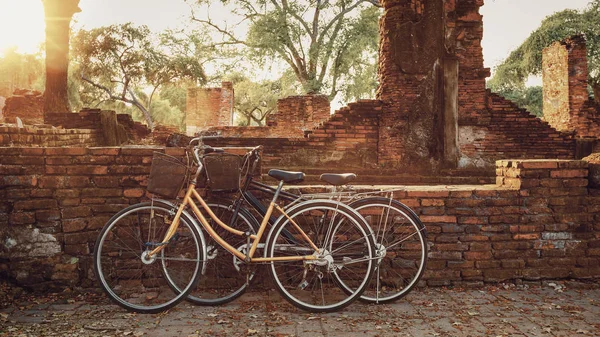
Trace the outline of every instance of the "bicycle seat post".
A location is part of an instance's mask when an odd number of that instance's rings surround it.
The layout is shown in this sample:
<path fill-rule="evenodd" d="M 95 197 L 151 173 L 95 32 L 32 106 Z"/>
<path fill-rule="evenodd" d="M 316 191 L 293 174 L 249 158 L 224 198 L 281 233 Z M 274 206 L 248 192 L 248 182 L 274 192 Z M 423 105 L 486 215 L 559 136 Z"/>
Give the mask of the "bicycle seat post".
<path fill-rule="evenodd" d="M 281 191 L 283 186 L 284 182 L 282 179 L 279 183 L 277 188 L 274 194 L 272 201 L 274 203 L 276 202 Z"/>

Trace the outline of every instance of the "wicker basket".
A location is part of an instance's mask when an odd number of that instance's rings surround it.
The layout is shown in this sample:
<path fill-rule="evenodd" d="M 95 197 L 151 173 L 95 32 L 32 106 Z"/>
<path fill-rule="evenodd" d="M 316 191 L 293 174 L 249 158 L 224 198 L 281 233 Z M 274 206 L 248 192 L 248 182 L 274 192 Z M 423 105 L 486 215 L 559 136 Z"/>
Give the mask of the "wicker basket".
<path fill-rule="evenodd" d="M 147 190 L 151 193 L 172 199 L 176 198 L 184 185 L 188 176 L 188 166 L 186 165 L 179 159 L 159 152 L 154 152 Z"/>
<path fill-rule="evenodd" d="M 207 187 L 212 191 L 229 191 L 229 192 L 238 190 L 240 185 L 240 177 L 242 161 L 242 157 L 233 154 L 225 153 L 214 153 L 204 156 L 203 161 L 207 181 L 206 182 Z"/>

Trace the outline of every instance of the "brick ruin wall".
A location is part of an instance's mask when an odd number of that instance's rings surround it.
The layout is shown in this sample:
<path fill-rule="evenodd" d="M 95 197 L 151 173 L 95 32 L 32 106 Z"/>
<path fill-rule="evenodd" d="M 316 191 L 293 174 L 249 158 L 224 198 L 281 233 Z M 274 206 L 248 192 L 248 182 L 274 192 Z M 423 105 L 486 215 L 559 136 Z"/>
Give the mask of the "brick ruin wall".
<path fill-rule="evenodd" d="M 6 98 L 4 106 L 0 110 L 0 121 L 3 121 L 7 123 L 15 123 L 17 117 L 21 119 L 23 123 L 32 125 L 35 124 L 44 124 L 43 109 L 43 96 L 41 92 L 21 89 L 17 89 L 12 96 Z"/>
<path fill-rule="evenodd" d="M 384 6 L 384 15 L 381 21 L 380 83 L 377 108 L 367 112 L 359 101 L 362 116 L 355 120 L 369 120 L 365 130 L 357 130 L 354 124 L 343 122 L 347 119 L 345 108 L 339 111 L 340 117 L 326 115 L 325 99 L 309 96 L 288 98 L 280 102 L 280 112 L 271 121 L 273 128 L 248 127 L 230 127 L 233 92 L 230 84 L 224 83 L 222 88 L 190 90 L 187 111 L 213 111 L 212 115 L 202 115 L 206 122 L 193 125 L 213 124 L 211 131 L 233 139 L 224 142 L 258 144 L 258 140 L 273 137 L 280 139 L 283 144 L 290 143 L 289 152 L 307 153 L 326 141 L 325 147 L 343 144 L 343 148 L 355 150 L 364 134 L 376 135 L 377 140 L 359 146 L 370 153 L 366 160 L 342 162 L 350 167 L 375 168 L 394 170 L 396 174 L 407 172 L 418 174 L 441 175 L 438 157 L 440 152 L 440 123 L 437 109 L 441 107 L 439 94 L 431 94 L 439 83 L 439 60 L 456 60 L 458 67 L 457 127 L 460 169 L 482 169 L 492 172 L 495 160 L 506 158 L 553 158 L 568 159 L 575 158 L 576 148 L 571 134 L 559 132 L 508 102 L 485 91 L 485 79 L 489 74 L 489 69 L 484 68 L 481 44 L 483 28 L 479 7 L 484 3 L 480 0 L 444 1 L 442 6 L 434 0 L 387 0 L 382 2 Z M 407 31 L 420 31 L 416 25 L 420 19 L 433 21 L 425 30 L 439 37 L 424 44 L 419 40 L 413 41 L 413 49 L 402 49 L 407 40 L 398 32 L 398 25 L 412 26 Z M 47 116 L 48 123 L 69 128 L 91 128 L 98 125 L 93 116 L 79 117 L 75 114 Z M 425 58 L 431 61 L 422 66 L 418 51 L 429 48 L 432 42 L 446 47 L 444 51 L 432 47 L 436 51 Z M 280 165 L 286 165 L 294 155 L 281 155 L 289 149 L 284 147 L 271 153 L 272 158 L 281 157 Z M 328 157 L 341 159 L 338 149 L 323 149 Z M 324 161 L 312 158 L 303 162 L 313 165 Z M 426 82 L 419 81 L 423 73 L 430 77 Z M 588 126 L 587 135 L 593 135 L 596 130 Z M 441 21 L 434 14 L 444 13 Z M 420 101 L 421 97 L 428 97 L 427 101 Z M 239 138 L 251 138 L 242 142 Z"/>
<path fill-rule="evenodd" d="M 7 126 L 0 126 L 0 147 L 15 146 L 20 147 L 24 146 L 35 147 L 51 147 L 74 146 L 97 146 L 103 143 L 103 135 L 99 130 L 87 129 L 62 129 L 40 128 L 29 126 L 22 128 Z M 3 159 L 0 158 L 0 163 L 3 163 Z"/>
<path fill-rule="evenodd" d="M 442 147 L 439 129 L 448 129 L 439 126 L 443 104 L 442 89 L 445 85 L 439 74 L 443 69 L 444 62 L 458 62 L 458 93 L 457 101 L 458 168 L 477 168 L 492 171 L 496 160 L 507 158 L 550 158 L 575 159 L 576 145 L 571 133 L 562 133 L 537 118 L 498 96 L 486 91 L 485 80 L 490 74 L 490 70 L 484 67 L 481 43 L 483 36 L 483 21 L 478 9 L 483 5 L 483 0 L 468 0 L 462 1 L 446 0 L 442 3 L 432 0 L 384 0 L 384 15 L 380 21 L 379 88 L 376 96 L 384 103 L 380 123 L 378 153 L 381 165 L 407 167 L 402 170 L 431 171 L 431 167 L 439 167 Z"/>
<path fill-rule="evenodd" d="M 559 42 L 556 42 L 545 49 L 544 48 L 542 61 L 543 77 L 543 105 L 544 119 L 559 131 L 566 131 L 571 130 L 569 111 L 569 86 L 568 53 L 567 48 Z"/>
<path fill-rule="evenodd" d="M 214 121 L 219 119 L 213 119 L 213 125 L 194 129 L 194 133 L 198 132 L 202 134 L 216 134 L 226 137 L 269 138 L 303 138 L 306 132 L 309 132 L 324 123 L 331 117 L 330 109 L 330 103 L 327 97 L 323 95 L 305 95 L 301 96 L 291 96 L 278 100 L 276 112 L 268 116 L 266 120 L 266 126 L 234 126 L 230 123 L 220 122 L 214 125 Z M 188 104 L 188 109 L 194 108 Z M 188 137 L 194 135 L 188 133 Z"/>
<path fill-rule="evenodd" d="M 587 50 L 585 38 L 581 36 L 574 36 L 563 41 L 556 42 L 549 47 L 544 49 L 543 56 L 544 106 L 544 118 L 554 127 L 559 130 L 575 131 L 579 138 L 597 138 L 600 133 L 600 107 L 596 101 L 589 97 L 588 90 L 588 77 Z"/>
<path fill-rule="evenodd" d="M 200 131 L 212 126 L 231 126 L 233 122 L 234 90 L 231 82 L 223 82 L 221 88 L 189 88 L 187 93 L 185 122 L 186 126 L 186 134 L 191 136 Z"/>
<path fill-rule="evenodd" d="M 327 121 L 330 117 L 330 103 L 328 97 L 323 95 L 307 95 L 303 96 L 291 96 L 278 100 L 277 105 L 277 112 L 269 116 L 266 125 L 272 129 L 271 134 L 275 136 L 289 137 L 292 133 L 302 137 L 305 131 L 310 131 L 317 127 L 323 122 Z"/>
<path fill-rule="evenodd" d="M 543 158 L 574 159 L 577 145 L 572 133 L 565 133 L 559 132 L 551 127 L 545 122 L 500 96 L 487 91 L 487 111 L 479 115 L 477 122 L 466 125 L 459 125 L 459 144 L 461 151 L 461 156 L 458 167 L 466 167 L 475 166 L 483 169 L 488 168 L 497 160 L 501 158 L 520 158 L 539 159 Z"/>
<path fill-rule="evenodd" d="M 377 116 L 381 109 L 381 102 L 369 100 L 353 103 L 339 111 L 328 120 L 315 129 L 308 133 L 308 137 L 299 136 L 292 133 L 286 138 L 277 138 L 267 137 L 262 134 L 255 134 L 255 137 L 249 137 L 249 132 L 268 128 L 245 128 L 237 138 L 232 132 L 225 138 L 215 141 L 206 142 L 216 146 L 231 146 L 242 147 L 264 145 L 263 162 L 266 168 L 306 169 L 315 168 L 321 172 L 325 169 L 336 170 L 350 170 L 359 168 L 372 167 L 377 161 L 377 140 L 378 120 Z M 233 130 L 241 128 L 231 128 L 228 130 Z"/>
<path fill-rule="evenodd" d="M 430 245 L 429 259 L 424 279 L 428 285 L 455 285 L 470 283 L 567 278 L 583 279 L 600 278 L 600 192 L 588 187 L 588 165 L 581 161 L 531 160 L 514 160 L 497 162 L 497 184 L 480 186 L 422 186 L 406 187 L 394 194 L 395 198 L 416 210 L 427 228 Z M 157 148 L 0 148 L 3 164 L 0 168 L 0 222 L 7 225 L 0 227 L 0 275 L 21 285 L 39 289 L 72 286 L 95 287 L 90 254 L 100 229 L 109 218 L 121 209 L 144 198 L 152 154 Z M 165 152 L 182 157 L 183 149 L 169 147 Z"/>

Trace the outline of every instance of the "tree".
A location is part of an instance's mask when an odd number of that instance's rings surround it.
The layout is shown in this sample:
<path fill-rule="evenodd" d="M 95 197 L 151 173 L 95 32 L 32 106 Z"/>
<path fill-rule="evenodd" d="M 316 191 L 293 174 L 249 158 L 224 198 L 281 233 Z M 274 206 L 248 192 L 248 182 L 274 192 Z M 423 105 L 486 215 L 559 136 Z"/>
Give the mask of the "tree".
<path fill-rule="evenodd" d="M 4 56 L 0 58 L 0 96 L 9 96 L 13 93 L 15 89 L 20 88 L 43 90 L 43 85 L 42 80 L 44 76 L 43 60 L 40 54 L 24 54 L 16 53 L 16 47 L 5 51 Z"/>
<path fill-rule="evenodd" d="M 235 26 L 225 26 L 210 19 L 193 16 L 192 20 L 198 22 L 220 34 L 223 40 L 216 45 L 242 45 L 248 47 L 249 57 L 258 62 L 264 62 L 269 58 L 283 61 L 301 84 L 305 93 L 327 93 L 331 100 L 351 82 L 361 65 L 375 62 L 378 45 L 378 19 L 380 14 L 379 5 L 377 0 L 339 0 L 335 1 L 321 0 L 306 1 L 302 0 L 222 0 L 223 3 L 234 5 L 233 14 L 241 18 L 238 23 L 249 22 L 248 32 L 245 37 L 238 37 Z M 199 0 L 200 4 L 208 4 L 209 0 Z"/>
<path fill-rule="evenodd" d="M 84 82 L 91 86 L 87 98 L 97 102 L 101 102 L 107 100 L 123 102 L 135 106 L 141 112 L 151 130 L 154 126 L 151 110 L 153 98 L 159 87 L 171 83 L 188 81 L 197 84 L 204 83 L 206 78 L 197 50 L 188 46 L 182 49 L 178 39 L 173 36 L 172 32 L 165 33 L 157 37 L 152 35 L 146 26 L 137 27 L 129 23 L 116 25 L 87 30 L 78 31 L 74 39 L 74 53 Z M 140 98 L 146 88 L 149 92 L 145 99 Z"/>
<path fill-rule="evenodd" d="M 235 123 L 239 125 L 246 126 L 254 125 L 261 126 L 265 125 L 267 117 L 277 111 L 277 103 L 279 99 L 299 93 L 299 89 L 294 85 L 295 81 L 294 75 L 287 72 L 277 80 L 264 80 L 256 83 L 240 73 L 236 73 L 229 75 L 226 79 L 234 84 L 235 98 L 234 106 L 235 114 Z"/>
<path fill-rule="evenodd" d="M 71 18 L 74 14 L 81 11 L 79 7 L 79 0 L 42 0 L 44 5 L 46 26 L 46 80 L 44 98 L 44 113 L 53 112 L 69 112 L 68 85 L 69 49 L 70 27 Z"/>
<path fill-rule="evenodd" d="M 516 104 L 520 107 L 524 109 L 538 117 L 543 117 L 543 91 L 541 86 L 530 86 L 532 87 L 514 88 L 501 88 L 497 93 Z"/>
<path fill-rule="evenodd" d="M 600 0 L 593 0 L 584 11 L 568 10 L 558 12 L 544 19 L 541 24 L 518 48 L 511 52 L 508 58 L 496 68 L 494 77 L 488 82 L 488 86 L 494 91 L 524 91 L 525 82 L 529 75 L 540 75 L 542 71 L 542 50 L 556 41 L 560 41 L 568 37 L 578 34 L 583 34 L 587 40 L 589 76 L 589 82 L 592 87 L 597 88 L 595 92 L 600 92 Z"/>

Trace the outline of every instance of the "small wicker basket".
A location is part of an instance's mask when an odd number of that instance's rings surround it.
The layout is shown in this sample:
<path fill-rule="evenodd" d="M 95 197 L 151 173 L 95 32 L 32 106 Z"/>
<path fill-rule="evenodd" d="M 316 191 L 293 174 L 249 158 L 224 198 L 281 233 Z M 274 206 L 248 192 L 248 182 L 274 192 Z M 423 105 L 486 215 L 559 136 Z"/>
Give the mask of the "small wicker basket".
<path fill-rule="evenodd" d="M 188 166 L 176 157 L 157 152 L 154 152 L 153 157 L 147 190 L 151 193 L 171 199 L 176 198 L 183 187 L 188 177 Z"/>
<path fill-rule="evenodd" d="M 203 161 L 206 178 L 206 185 L 211 191 L 220 192 L 230 192 L 237 191 L 240 186 L 240 178 L 242 161 L 242 157 L 234 154 L 226 153 L 215 153 L 204 156 Z"/>

